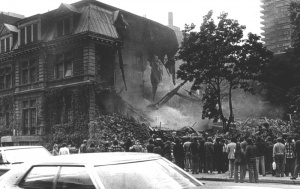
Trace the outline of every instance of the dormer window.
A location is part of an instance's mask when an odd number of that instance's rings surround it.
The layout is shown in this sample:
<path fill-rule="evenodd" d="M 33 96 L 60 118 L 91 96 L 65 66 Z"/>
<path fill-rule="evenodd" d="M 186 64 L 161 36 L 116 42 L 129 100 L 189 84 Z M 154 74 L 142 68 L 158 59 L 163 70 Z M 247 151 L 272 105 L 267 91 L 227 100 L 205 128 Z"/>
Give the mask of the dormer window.
<path fill-rule="evenodd" d="M 38 42 L 38 23 L 33 23 L 35 24 L 31 24 L 24 27 L 20 28 L 20 45 L 24 45 L 36 42 L 37 40 Z"/>
<path fill-rule="evenodd" d="M 70 17 L 62 19 L 57 22 L 57 37 L 61 37 L 67 35 L 71 33 L 71 18 Z"/>
<path fill-rule="evenodd" d="M 11 49 L 11 37 L 2 37 L 4 38 L 0 38 L 0 53 L 2 53 L 9 52 Z"/>

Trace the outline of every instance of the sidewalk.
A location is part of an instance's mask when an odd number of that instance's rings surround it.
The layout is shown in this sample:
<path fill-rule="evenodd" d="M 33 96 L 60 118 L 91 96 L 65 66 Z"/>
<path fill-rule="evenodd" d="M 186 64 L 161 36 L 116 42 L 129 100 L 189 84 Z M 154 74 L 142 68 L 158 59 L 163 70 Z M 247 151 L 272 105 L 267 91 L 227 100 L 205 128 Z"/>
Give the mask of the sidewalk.
<path fill-rule="evenodd" d="M 233 178 L 229 178 L 229 174 L 228 172 L 220 174 L 217 174 L 217 172 L 210 174 L 205 173 L 193 174 L 190 171 L 189 173 L 197 179 L 201 181 L 207 180 L 208 181 L 213 181 L 230 182 L 234 182 L 234 180 Z M 300 185 L 300 180 L 299 176 L 296 180 L 290 180 L 290 176 L 288 177 L 273 177 L 273 176 L 269 174 L 265 176 L 259 175 L 259 183 L 271 183 L 290 184 L 295 184 Z M 248 182 L 248 177 L 249 179 L 248 172 L 247 173 L 244 182 Z"/>

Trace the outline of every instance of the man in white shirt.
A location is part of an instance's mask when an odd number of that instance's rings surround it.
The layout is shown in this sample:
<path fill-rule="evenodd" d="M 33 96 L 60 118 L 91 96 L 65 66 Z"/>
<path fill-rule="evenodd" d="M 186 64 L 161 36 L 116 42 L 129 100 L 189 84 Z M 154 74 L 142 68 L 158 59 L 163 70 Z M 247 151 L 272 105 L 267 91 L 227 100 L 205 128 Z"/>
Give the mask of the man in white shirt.
<path fill-rule="evenodd" d="M 227 151 L 229 162 L 229 175 L 231 179 L 233 177 L 234 169 L 234 164 L 235 158 L 234 151 L 236 147 L 236 139 L 234 138 L 232 138 L 230 143 L 227 146 L 226 153 Z"/>
<path fill-rule="evenodd" d="M 67 144 L 65 143 L 63 143 L 62 146 L 59 151 L 59 155 L 69 155 L 70 153 L 68 147 L 67 149 Z"/>

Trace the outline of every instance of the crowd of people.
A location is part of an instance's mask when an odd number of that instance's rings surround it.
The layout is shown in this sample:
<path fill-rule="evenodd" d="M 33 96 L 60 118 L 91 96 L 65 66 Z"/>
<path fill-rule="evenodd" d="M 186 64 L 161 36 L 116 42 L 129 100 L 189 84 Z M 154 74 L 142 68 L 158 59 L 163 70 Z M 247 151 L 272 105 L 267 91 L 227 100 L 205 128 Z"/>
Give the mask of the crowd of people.
<path fill-rule="evenodd" d="M 106 142 L 100 146 L 96 146 L 94 142 L 90 142 L 89 147 L 86 140 L 84 140 L 78 150 L 78 153 L 109 152 L 136 152 L 155 153 L 160 155 L 173 162 L 183 169 L 193 174 L 204 173 L 210 174 L 217 173 L 224 173 L 228 171 L 230 178 L 234 178 L 234 182 L 244 182 L 247 170 L 249 177 L 249 182 L 258 182 L 259 175 L 266 176 L 267 173 L 277 177 L 289 177 L 291 174 L 291 179 L 296 179 L 300 171 L 300 139 L 297 134 L 295 137 L 290 136 L 285 139 L 281 137 L 274 139 L 270 137 L 264 138 L 260 136 L 254 137 L 234 137 L 227 139 L 220 137 L 199 137 L 180 139 L 176 139 L 175 142 L 167 141 L 163 142 L 161 138 L 150 138 L 146 144 L 141 144 L 140 140 L 133 140 L 129 137 L 126 141 L 120 142 L 117 139 L 111 142 Z M 56 143 L 53 147 L 53 155 L 66 155 L 70 154 L 69 150 L 65 142 L 59 149 Z"/>

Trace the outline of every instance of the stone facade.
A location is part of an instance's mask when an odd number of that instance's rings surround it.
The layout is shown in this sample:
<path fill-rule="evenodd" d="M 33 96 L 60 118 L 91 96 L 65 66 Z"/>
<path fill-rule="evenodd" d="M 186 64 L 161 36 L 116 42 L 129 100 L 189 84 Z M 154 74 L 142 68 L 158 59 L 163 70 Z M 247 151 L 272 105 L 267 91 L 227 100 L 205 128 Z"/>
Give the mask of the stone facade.
<path fill-rule="evenodd" d="M 112 92 L 119 92 L 123 98 L 130 98 L 143 97 L 143 75 L 146 65 L 152 61 L 154 56 L 158 56 L 162 62 L 165 57 L 173 57 L 177 50 L 178 45 L 174 31 L 167 27 L 152 21 L 118 9 L 94 0 L 83 0 L 71 5 L 61 4 L 58 9 L 45 13 L 18 20 L 12 24 L 2 24 L 0 29 L 0 131 L 2 136 L 8 135 L 27 136 L 39 136 L 47 134 L 44 111 L 45 95 L 54 89 L 61 88 L 66 90 L 66 96 L 62 97 L 64 103 L 63 107 L 64 111 L 71 106 L 67 96 L 79 86 L 98 85 L 98 91 L 107 92 L 108 96 Z M 105 104 L 112 99 L 106 95 L 98 95 L 92 91 L 87 91 L 89 98 L 88 109 L 89 121 L 94 120 L 97 113 L 114 111 L 119 112 L 115 108 L 114 102 Z M 130 94 L 122 92 L 125 85 Z M 102 105 L 98 100 L 106 102 Z"/>

